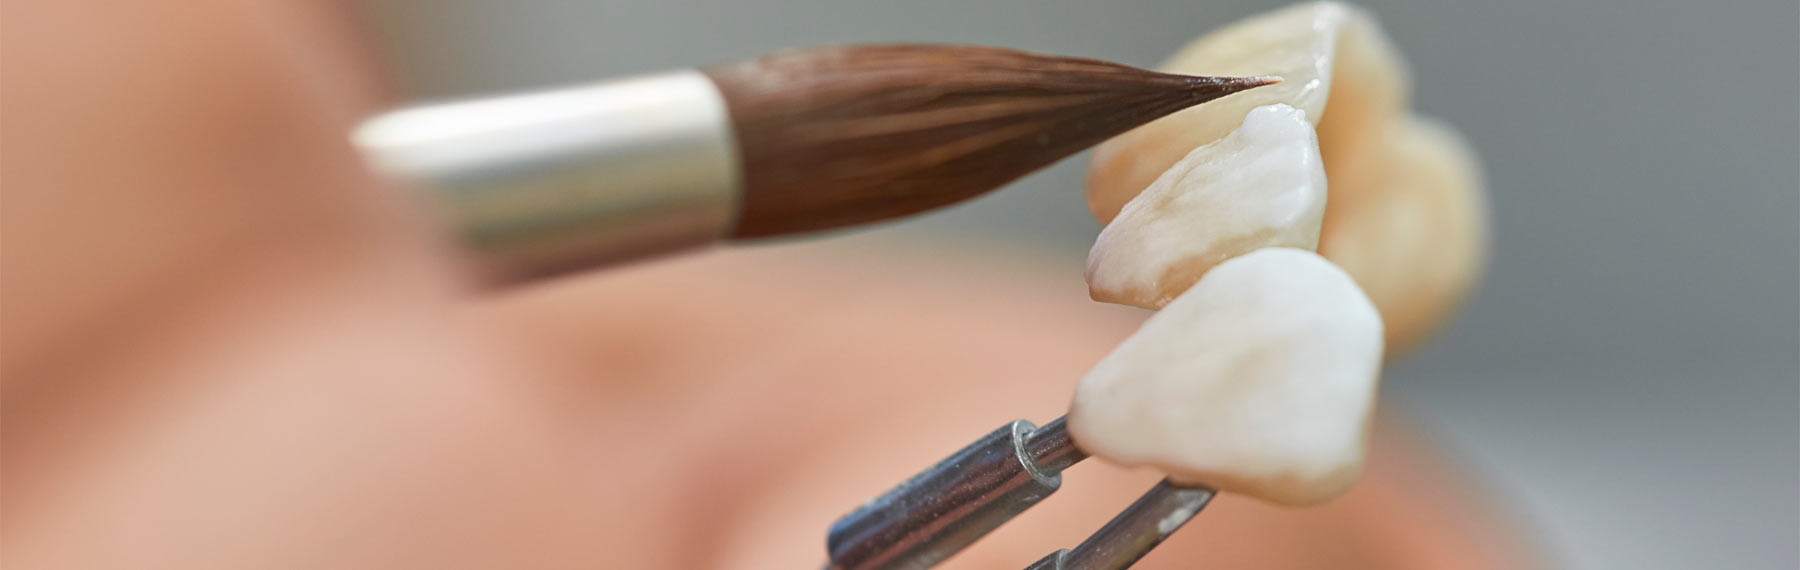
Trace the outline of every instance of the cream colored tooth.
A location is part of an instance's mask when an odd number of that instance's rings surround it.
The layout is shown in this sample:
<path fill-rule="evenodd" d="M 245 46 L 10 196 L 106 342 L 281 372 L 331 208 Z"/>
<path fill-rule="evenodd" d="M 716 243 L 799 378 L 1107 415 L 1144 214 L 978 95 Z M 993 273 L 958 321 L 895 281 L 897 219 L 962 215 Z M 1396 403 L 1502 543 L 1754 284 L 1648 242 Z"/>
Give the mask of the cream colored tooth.
<path fill-rule="evenodd" d="M 1319 251 L 1344 269 L 1362 286 L 1385 319 L 1388 353 L 1399 354 L 1419 343 L 1453 312 L 1481 272 L 1486 251 L 1486 201 L 1475 157 L 1464 141 L 1453 131 L 1432 121 L 1414 118 L 1394 129 L 1379 177 L 1383 184 L 1355 202 L 1350 208 L 1330 212 Z"/>
<path fill-rule="evenodd" d="M 1195 40 L 1163 64 L 1160 69 L 1176 73 L 1225 76 L 1272 75 L 1283 77 L 1283 83 L 1246 91 L 1176 113 L 1108 141 L 1096 149 L 1086 185 L 1088 206 L 1101 223 L 1109 222 L 1129 200 L 1192 149 L 1226 136 L 1252 108 L 1281 102 L 1303 110 L 1319 127 L 1318 133 L 1329 176 L 1337 185 L 1341 161 L 1347 177 L 1363 162 L 1356 156 L 1372 149 L 1365 141 L 1406 109 L 1408 79 L 1402 61 L 1372 18 L 1359 8 L 1333 2 L 1303 4 L 1246 20 Z"/>
<path fill-rule="evenodd" d="M 1088 257 L 1086 277 L 1093 299 L 1154 309 L 1159 308 L 1189 288 L 1210 269 L 1229 258 L 1265 247 L 1282 246 L 1316 249 L 1326 202 L 1326 178 L 1313 129 L 1304 112 L 1284 104 L 1254 108 L 1232 134 L 1192 151 L 1122 209 L 1120 215 L 1102 231 Z"/>
<path fill-rule="evenodd" d="M 1348 275 L 1314 253 L 1288 248 L 1268 248 L 1224 262 L 1154 316 L 1081 380 L 1067 418 L 1074 440 L 1085 452 L 1119 464 L 1154 466 L 1178 482 L 1203 484 L 1281 504 L 1305 505 L 1323 502 L 1347 490 L 1358 476 L 1376 389 L 1382 349 L 1381 318 Z"/>
<path fill-rule="evenodd" d="M 1167 71 L 1203 75 L 1279 75 L 1285 82 L 1237 94 L 1166 117 L 1108 141 L 1096 149 L 1086 188 L 1089 207 L 1099 221 L 1112 221 L 1122 207 L 1189 150 L 1223 137 L 1250 108 L 1269 103 L 1287 103 L 1304 110 L 1313 119 L 1331 195 L 1324 214 L 1318 250 L 1358 279 L 1387 319 L 1390 357 L 1416 345 L 1450 314 L 1482 270 L 1486 220 L 1479 173 L 1471 152 L 1451 130 L 1419 122 L 1407 115 L 1409 80 L 1403 61 L 1372 18 L 1361 9 L 1331 1 L 1299 5 L 1248 19 L 1202 37 L 1182 49 L 1162 66 Z M 1107 292 L 1116 286 L 1091 287 L 1097 299 L 1142 305 L 1133 295 Z M 1130 233 L 1108 225 L 1107 233 Z"/>

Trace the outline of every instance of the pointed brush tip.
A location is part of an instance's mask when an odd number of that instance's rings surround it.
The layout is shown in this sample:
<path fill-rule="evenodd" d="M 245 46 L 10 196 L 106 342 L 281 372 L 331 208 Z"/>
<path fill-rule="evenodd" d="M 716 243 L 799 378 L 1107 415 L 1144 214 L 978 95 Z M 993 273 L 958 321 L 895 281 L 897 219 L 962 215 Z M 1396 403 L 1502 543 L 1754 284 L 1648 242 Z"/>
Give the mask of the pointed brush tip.
<path fill-rule="evenodd" d="M 1284 80 L 1277 76 L 1254 76 L 1232 77 L 1204 76 L 1181 76 L 1185 85 L 1180 89 L 1197 98 L 1196 104 L 1260 87 L 1280 83 Z"/>
<path fill-rule="evenodd" d="M 1282 83 L 1283 79 L 1278 76 L 1247 76 L 1243 77 L 1195 77 L 1196 83 L 1225 89 L 1233 92 L 1246 90 L 1264 86 Z"/>

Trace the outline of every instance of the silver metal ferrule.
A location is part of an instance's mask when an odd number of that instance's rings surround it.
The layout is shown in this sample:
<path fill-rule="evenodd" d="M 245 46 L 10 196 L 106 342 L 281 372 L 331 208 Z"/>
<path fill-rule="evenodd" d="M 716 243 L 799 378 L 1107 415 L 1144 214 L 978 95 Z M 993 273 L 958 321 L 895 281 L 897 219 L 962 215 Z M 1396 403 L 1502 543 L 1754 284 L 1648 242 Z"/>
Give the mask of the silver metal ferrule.
<path fill-rule="evenodd" d="M 741 169 L 726 103 L 712 81 L 698 71 L 687 70 L 533 93 L 407 108 L 375 117 L 358 128 L 353 139 L 375 169 L 432 194 L 466 244 L 478 253 L 484 268 L 514 279 L 563 272 L 711 243 L 726 237 L 738 220 Z"/>

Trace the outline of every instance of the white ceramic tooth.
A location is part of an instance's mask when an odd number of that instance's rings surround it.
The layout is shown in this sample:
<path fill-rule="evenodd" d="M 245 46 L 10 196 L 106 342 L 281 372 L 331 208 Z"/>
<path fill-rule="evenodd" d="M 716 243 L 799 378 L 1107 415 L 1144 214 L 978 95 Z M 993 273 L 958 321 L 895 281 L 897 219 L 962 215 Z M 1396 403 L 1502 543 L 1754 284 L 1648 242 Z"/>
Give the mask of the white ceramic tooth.
<path fill-rule="evenodd" d="M 1319 251 L 1348 270 L 1374 298 L 1388 324 L 1390 357 L 1416 345 L 1454 310 L 1483 267 L 1486 218 L 1479 171 L 1466 145 L 1447 128 L 1424 126 L 1407 115 L 1409 77 L 1396 50 L 1365 10 L 1332 1 L 1303 4 L 1247 19 L 1195 40 L 1164 63 L 1164 70 L 1201 75 L 1280 75 L 1284 83 L 1226 97 L 1167 117 L 1104 143 L 1095 152 L 1086 189 L 1089 206 L 1098 220 L 1108 221 L 1163 171 L 1191 149 L 1222 137 L 1248 109 L 1268 103 L 1288 103 L 1307 111 L 1316 124 L 1320 151 L 1331 190 L 1320 233 Z"/>
<path fill-rule="evenodd" d="M 1119 464 L 1154 466 L 1176 481 L 1203 484 L 1281 504 L 1305 505 L 1323 502 L 1347 490 L 1359 474 L 1381 357 L 1381 323 L 1374 309 L 1349 276 L 1316 254 L 1297 249 L 1269 248 L 1224 262 L 1152 318 L 1080 381 L 1067 421 L 1074 439 L 1088 453 Z"/>
<path fill-rule="evenodd" d="M 1381 319 L 1353 280 L 1317 254 L 1289 248 L 1269 248 L 1223 263 L 1142 326 L 1082 379 L 1069 414 L 1069 427 L 1082 451 L 1129 466 L 1155 466 L 1179 482 L 1193 482 L 1292 506 L 1323 502 L 1349 488 L 1359 471 L 1381 363 Z"/>
<path fill-rule="evenodd" d="M 1454 311 L 1481 273 L 1485 258 L 1487 228 L 1486 200 L 1478 163 L 1466 143 L 1453 130 L 1429 120 L 1412 118 L 1393 130 L 1377 185 L 1346 209 L 1334 209 L 1328 217 L 1319 251 L 1354 277 L 1373 301 L 1385 321 L 1389 354 L 1398 354 L 1418 344 Z M 1333 200 L 1338 187 L 1333 180 Z"/>
<path fill-rule="evenodd" d="M 1365 141 L 1406 108 L 1408 78 L 1402 60 L 1371 17 L 1359 8 L 1334 2 L 1306 3 L 1245 20 L 1201 37 L 1175 54 L 1159 68 L 1175 73 L 1228 76 L 1271 75 L 1283 77 L 1283 83 L 1239 93 L 1165 117 L 1106 142 L 1096 149 L 1086 185 L 1087 203 L 1098 221 L 1109 222 L 1120 208 L 1190 150 L 1227 135 L 1252 108 L 1281 102 L 1303 110 L 1319 127 L 1318 134 L 1329 174 L 1337 185 L 1341 161 L 1347 178 L 1364 162 L 1356 156 L 1371 148 Z"/>
<path fill-rule="evenodd" d="M 1210 269 L 1229 258 L 1265 247 L 1280 246 L 1315 249 L 1326 204 L 1326 175 L 1321 162 L 1317 140 L 1304 112 L 1283 104 L 1253 109 L 1232 134 L 1192 151 L 1122 209 L 1120 215 L 1102 231 L 1088 257 L 1086 277 L 1094 300 L 1158 309 L 1190 287 Z"/>

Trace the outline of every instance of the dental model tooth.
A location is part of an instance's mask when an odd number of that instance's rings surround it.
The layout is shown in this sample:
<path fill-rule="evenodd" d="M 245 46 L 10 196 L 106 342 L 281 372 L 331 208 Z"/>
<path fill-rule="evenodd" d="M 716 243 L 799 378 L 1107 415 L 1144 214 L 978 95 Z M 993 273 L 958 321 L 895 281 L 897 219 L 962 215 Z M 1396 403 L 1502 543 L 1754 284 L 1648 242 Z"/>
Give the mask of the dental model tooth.
<path fill-rule="evenodd" d="M 1075 443 L 1087 453 L 1127 466 L 1155 466 L 1177 482 L 1203 484 L 1281 504 L 1302 505 L 1321 503 L 1347 490 L 1359 474 L 1367 428 L 1374 400 L 1382 349 L 1380 317 L 1350 277 L 1316 254 L 1294 249 L 1270 247 L 1224 262 L 1159 312 L 1080 381 L 1067 419 Z"/>
<path fill-rule="evenodd" d="M 1356 279 L 1381 313 L 1386 326 L 1386 344 L 1391 355 L 1403 352 L 1430 334 L 1458 305 L 1479 275 L 1485 257 L 1486 209 L 1479 168 L 1470 149 L 1454 131 L 1428 120 L 1413 118 L 1393 132 L 1381 185 L 1346 209 L 1333 212 L 1318 250 Z"/>
<path fill-rule="evenodd" d="M 1210 269 L 1229 258 L 1265 247 L 1280 246 L 1316 249 L 1326 202 L 1326 175 L 1321 162 L 1317 140 L 1304 112 L 1286 105 L 1271 105 L 1251 110 L 1237 131 L 1191 152 L 1124 207 L 1118 217 L 1102 231 L 1089 255 L 1086 276 L 1093 299 L 1154 309 L 1159 308 L 1189 288 Z"/>
<path fill-rule="evenodd" d="M 1373 20 L 1361 9 L 1333 2 L 1303 4 L 1249 19 L 1202 37 L 1177 52 L 1159 68 L 1174 73 L 1229 76 L 1250 75 L 1281 76 L 1283 82 L 1226 97 L 1170 115 L 1097 146 L 1086 185 L 1087 202 L 1096 219 L 1107 224 L 1127 202 L 1192 149 L 1226 136 L 1252 108 L 1281 102 L 1303 110 L 1316 125 L 1329 177 L 1337 184 L 1341 161 L 1347 177 L 1364 162 L 1360 155 L 1374 151 L 1368 141 L 1379 139 L 1381 127 L 1403 114 L 1407 105 L 1408 79 L 1400 58 Z"/>
<path fill-rule="evenodd" d="M 1277 75 L 1285 81 L 1216 100 L 1169 116 L 1110 140 L 1096 148 L 1086 185 L 1087 205 L 1100 222 L 1135 223 L 1115 219 L 1124 206 L 1191 150 L 1226 136 L 1252 108 L 1282 102 L 1303 110 L 1314 123 L 1330 194 L 1320 229 L 1319 252 L 1355 277 L 1386 318 L 1390 357 L 1417 345 L 1452 313 L 1482 270 L 1486 211 L 1478 167 L 1466 145 L 1450 129 L 1425 125 L 1408 114 L 1409 77 L 1397 52 L 1366 11 L 1344 4 L 1318 1 L 1247 19 L 1193 41 L 1161 66 L 1165 71 L 1202 75 Z M 1118 283 L 1089 284 L 1096 299 L 1148 307 L 1145 295 L 1122 292 Z M 1132 234 L 1113 223 L 1103 233 Z M 1150 298 L 1180 293 L 1165 286 Z"/>

